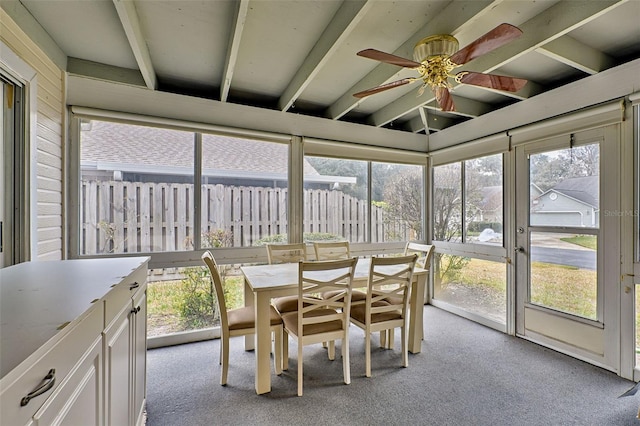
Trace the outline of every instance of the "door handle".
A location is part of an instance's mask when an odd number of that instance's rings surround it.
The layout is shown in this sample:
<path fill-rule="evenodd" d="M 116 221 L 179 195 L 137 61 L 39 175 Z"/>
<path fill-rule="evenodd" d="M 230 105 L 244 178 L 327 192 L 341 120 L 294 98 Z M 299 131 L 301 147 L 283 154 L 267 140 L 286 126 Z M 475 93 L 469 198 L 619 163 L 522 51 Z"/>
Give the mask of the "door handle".
<path fill-rule="evenodd" d="M 523 247 L 519 246 L 514 249 L 515 253 L 525 253 L 525 251 Z"/>

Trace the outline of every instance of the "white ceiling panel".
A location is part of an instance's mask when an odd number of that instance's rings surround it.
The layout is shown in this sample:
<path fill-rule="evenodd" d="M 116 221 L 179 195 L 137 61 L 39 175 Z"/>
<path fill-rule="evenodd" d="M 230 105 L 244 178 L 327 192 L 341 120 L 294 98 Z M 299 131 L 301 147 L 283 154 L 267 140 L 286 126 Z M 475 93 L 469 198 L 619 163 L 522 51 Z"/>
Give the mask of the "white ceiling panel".
<path fill-rule="evenodd" d="M 97 79 L 111 79 L 141 85 L 149 89 L 214 99 L 231 104 L 246 104 L 287 114 L 305 114 L 328 120 L 344 120 L 402 131 L 422 131 L 420 111 L 426 107 L 430 118 L 430 132 L 436 132 L 570 83 L 619 67 L 640 58 L 640 0 L 193 0 L 1 0 L 0 8 L 22 10 L 10 16 L 32 15 L 49 37 L 67 57 L 94 62 L 99 66 L 73 66 L 73 73 Z M 463 48 L 504 22 L 523 29 L 523 36 L 489 51 L 455 69 L 519 77 L 531 81 L 515 95 L 487 88 L 452 83 L 455 111 L 441 112 L 429 87 L 421 97 L 416 96 L 422 80 L 357 99 L 353 93 L 397 80 L 420 76 L 415 69 L 384 63 L 392 60 L 385 53 L 411 59 L 415 43 L 426 36 L 443 33 L 455 35 Z M 357 52 L 368 47 L 384 52 L 377 60 L 356 56 Z"/>

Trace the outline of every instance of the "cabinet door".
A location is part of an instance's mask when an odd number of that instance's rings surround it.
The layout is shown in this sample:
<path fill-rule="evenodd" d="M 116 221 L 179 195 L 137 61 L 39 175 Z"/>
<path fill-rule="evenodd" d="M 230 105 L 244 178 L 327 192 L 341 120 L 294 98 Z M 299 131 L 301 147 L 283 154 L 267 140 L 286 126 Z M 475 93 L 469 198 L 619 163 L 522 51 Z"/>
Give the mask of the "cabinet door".
<path fill-rule="evenodd" d="M 134 369 L 134 379 L 133 412 L 136 424 L 141 424 L 142 416 L 146 395 L 146 357 L 147 346 L 146 341 L 147 331 L 147 305 L 146 290 L 142 290 L 134 299 L 135 320 L 133 323 L 134 346 L 133 348 L 132 361 Z"/>
<path fill-rule="evenodd" d="M 79 425 L 84 424 L 103 425 L 102 386 L 102 340 L 100 336 L 89 349 L 69 375 L 36 413 L 33 418 L 33 425 Z"/>
<path fill-rule="evenodd" d="M 119 314 L 116 319 L 109 328 L 105 330 L 104 343 L 105 371 L 105 412 L 107 425 L 131 425 L 131 380 L 132 374 L 130 360 L 130 356 L 132 349 L 131 321 L 133 317 L 131 304 L 128 304 Z"/>

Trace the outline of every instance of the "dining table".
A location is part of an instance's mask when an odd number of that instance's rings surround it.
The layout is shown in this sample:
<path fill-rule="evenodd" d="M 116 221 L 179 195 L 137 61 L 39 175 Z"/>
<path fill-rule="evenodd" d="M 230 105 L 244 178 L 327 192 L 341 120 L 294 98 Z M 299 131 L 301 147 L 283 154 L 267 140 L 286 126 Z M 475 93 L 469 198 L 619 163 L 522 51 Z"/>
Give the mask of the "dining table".
<path fill-rule="evenodd" d="M 271 345 L 271 331 L 269 317 L 271 300 L 276 297 L 298 295 L 298 263 L 282 263 L 278 264 L 243 266 L 241 270 L 244 276 L 244 300 L 245 306 L 253 306 L 255 311 L 255 336 L 245 336 L 245 350 L 255 350 L 255 389 L 257 394 L 263 394 L 271 391 L 271 365 L 270 361 Z M 421 352 L 421 343 L 424 335 L 423 326 L 423 309 L 426 281 L 429 271 L 415 266 L 410 295 L 410 300 L 408 338 L 408 350 L 414 354 Z M 353 288 L 366 288 L 369 276 L 370 258 L 359 258 L 355 270 L 353 282 Z"/>

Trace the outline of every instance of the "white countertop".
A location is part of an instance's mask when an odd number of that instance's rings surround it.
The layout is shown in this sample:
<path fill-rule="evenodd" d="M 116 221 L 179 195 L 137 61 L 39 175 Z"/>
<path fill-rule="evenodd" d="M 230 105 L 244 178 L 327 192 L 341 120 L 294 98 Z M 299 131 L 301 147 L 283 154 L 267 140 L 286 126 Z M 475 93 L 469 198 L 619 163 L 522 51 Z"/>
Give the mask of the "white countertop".
<path fill-rule="evenodd" d="M 100 299 L 107 294 L 113 285 L 117 284 L 148 261 L 149 257 L 127 257 L 122 258 L 88 259 L 57 261 L 42 261 L 28 262 L 0 269 L 0 379 L 4 376 L 62 330 L 59 328 L 64 324 L 75 320 L 92 307 L 92 302 Z"/>

